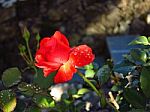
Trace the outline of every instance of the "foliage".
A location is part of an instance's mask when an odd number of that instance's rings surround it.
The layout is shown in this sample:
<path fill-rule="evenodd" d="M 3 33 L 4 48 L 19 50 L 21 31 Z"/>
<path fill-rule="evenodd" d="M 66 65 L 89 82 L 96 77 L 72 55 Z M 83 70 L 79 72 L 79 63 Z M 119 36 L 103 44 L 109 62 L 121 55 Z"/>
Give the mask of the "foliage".
<path fill-rule="evenodd" d="M 23 37 L 25 40 L 25 45 L 21 44 L 19 46 L 20 54 L 27 63 L 27 68 L 21 71 L 18 67 L 9 68 L 4 71 L 2 75 L 2 82 L 5 89 L 0 91 L 0 109 L 5 112 L 15 111 L 16 112 L 24 111 L 29 112 L 39 112 L 44 110 L 48 111 L 57 112 L 74 112 L 89 111 L 92 107 L 97 111 L 95 105 L 100 104 L 98 111 L 102 111 L 106 109 L 108 111 L 119 112 L 148 112 L 150 109 L 150 47 L 150 37 L 141 36 L 129 43 L 129 45 L 140 45 L 139 48 L 135 48 L 130 50 L 129 54 L 124 55 L 124 60 L 118 64 L 114 65 L 111 60 L 107 60 L 105 64 L 100 68 L 96 66 L 92 63 L 83 67 L 78 68 L 77 76 L 83 78 L 85 82 L 79 83 L 75 81 L 58 84 L 57 85 L 53 83 L 54 73 L 45 78 L 41 69 L 36 68 L 34 64 L 35 62 L 29 47 L 30 35 L 29 31 L 26 28 L 23 33 Z M 30 69 L 31 73 L 31 82 L 28 81 L 25 75 L 21 75 Z M 34 37 L 37 42 L 37 50 L 39 46 L 40 35 L 38 34 Z M 59 96 L 61 97 L 56 99 L 55 98 Z M 103 90 L 106 89 L 106 91 Z"/>
<path fill-rule="evenodd" d="M 113 91 L 115 86 L 117 97 L 115 98 L 119 97 L 118 101 L 117 101 L 120 105 L 120 111 L 124 111 L 125 112 L 127 110 L 132 112 L 139 112 L 137 111 L 143 112 L 141 111 L 147 112 L 150 108 L 149 104 L 150 100 L 150 81 L 149 83 L 150 77 L 150 46 L 149 37 L 141 36 L 129 43 L 129 45 L 141 45 L 136 47 L 139 47 L 137 48 L 131 49 L 129 53 L 129 54 L 124 55 L 124 60 L 118 64 L 113 66 L 113 71 L 118 74 L 113 74 L 116 75 L 118 79 L 118 82 L 114 83 L 114 85 L 112 88 Z M 124 106 L 126 106 L 126 109 L 123 109 Z M 121 73 L 121 77 L 119 76 Z"/>

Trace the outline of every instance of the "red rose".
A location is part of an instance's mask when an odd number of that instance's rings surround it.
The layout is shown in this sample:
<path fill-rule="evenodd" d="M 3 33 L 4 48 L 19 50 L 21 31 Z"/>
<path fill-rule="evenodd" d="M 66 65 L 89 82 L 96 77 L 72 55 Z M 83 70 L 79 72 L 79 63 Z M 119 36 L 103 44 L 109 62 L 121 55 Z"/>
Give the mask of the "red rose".
<path fill-rule="evenodd" d="M 54 35 L 51 37 L 46 37 L 41 40 L 40 44 L 40 48 L 37 50 L 35 58 L 36 62 L 36 64 L 35 65 L 40 68 L 43 68 L 44 76 L 46 77 L 51 74 L 50 73 L 55 71 L 58 70 L 58 71 L 54 78 L 54 82 L 56 83 L 60 83 L 68 81 L 72 79 L 73 75 L 76 71 L 76 68 L 74 67 L 78 66 L 79 67 L 84 66 L 90 63 L 94 60 L 95 56 L 92 53 L 92 49 L 86 45 L 82 45 L 72 48 L 69 47 L 69 44 L 67 39 L 63 34 L 58 31 L 56 31 Z"/>

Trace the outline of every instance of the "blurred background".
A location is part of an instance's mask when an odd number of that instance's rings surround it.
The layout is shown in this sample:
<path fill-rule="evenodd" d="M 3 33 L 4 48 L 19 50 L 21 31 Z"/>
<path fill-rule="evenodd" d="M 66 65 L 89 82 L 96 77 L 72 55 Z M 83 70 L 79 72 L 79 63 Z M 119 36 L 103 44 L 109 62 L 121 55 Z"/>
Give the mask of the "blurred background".
<path fill-rule="evenodd" d="M 96 56 L 102 56 L 106 58 L 110 57 L 107 51 L 106 41 L 106 37 L 110 36 L 134 35 L 143 35 L 150 36 L 150 0 L 0 0 L 0 74 L 7 68 L 15 66 L 24 67 L 25 63 L 20 56 L 18 51 L 18 47 L 19 43 L 23 43 L 23 40 L 21 32 L 25 25 L 31 33 L 30 47 L 34 55 L 36 43 L 35 38 L 36 33 L 40 32 L 39 33 L 41 37 L 50 36 L 57 30 L 59 30 L 65 34 L 68 38 L 72 46 L 84 43 L 87 44 L 93 48 Z M 117 43 L 119 47 L 119 43 Z"/>

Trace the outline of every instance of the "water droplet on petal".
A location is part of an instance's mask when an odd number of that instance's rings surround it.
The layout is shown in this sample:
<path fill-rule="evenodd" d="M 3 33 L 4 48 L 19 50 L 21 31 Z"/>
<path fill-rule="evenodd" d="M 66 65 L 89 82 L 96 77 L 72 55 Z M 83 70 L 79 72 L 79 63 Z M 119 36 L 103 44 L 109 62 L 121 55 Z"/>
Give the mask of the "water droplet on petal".
<path fill-rule="evenodd" d="M 77 52 L 72 53 L 76 56 L 77 54 Z"/>

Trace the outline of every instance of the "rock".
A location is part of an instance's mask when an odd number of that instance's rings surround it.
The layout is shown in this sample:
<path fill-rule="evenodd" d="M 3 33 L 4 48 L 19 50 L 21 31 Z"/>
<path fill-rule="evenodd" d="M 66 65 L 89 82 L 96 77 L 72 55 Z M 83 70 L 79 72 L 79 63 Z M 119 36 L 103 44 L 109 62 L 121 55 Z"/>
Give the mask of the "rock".
<path fill-rule="evenodd" d="M 1 6 L 5 8 L 9 8 L 9 7 L 13 6 L 13 4 L 17 1 L 15 0 L 1 0 L 0 3 Z"/>
<path fill-rule="evenodd" d="M 49 36 L 53 34 L 55 30 L 61 30 L 67 34 L 71 37 L 73 37 L 71 40 L 75 40 L 75 44 L 79 44 L 80 39 L 82 41 L 85 36 L 90 36 L 95 39 L 93 39 L 94 43 L 92 46 L 97 53 L 98 54 L 104 54 L 105 50 L 105 37 L 109 35 L 126 34 L 136 34 L 149 35 L 149 31 L 150 27 L 149 22 L 148 15 L 146 20 L 145 15 L 148 14 L 150 10 L 150 0 L 119 0 L 121 1 L 115 0 L 68 0 L 45 0 L 41 1 L 37 0 L 18 0 L 13 6 L 8 8 L 4 8 L 0 7 L 0 12 L 1 16 L 0 21 L 1 25 L 0 30 L 0 42 L 12 39 L 17 39 L 14 37 L 21 37 L 20 32 L 19 26 L 20 22 L 27 26 L 31 32 L 31 34 L 35 34 L 39 31 L 42 37 Z M 2 65 L 7 63 L 7 60 L 4 61 L 2 57 L 0 64 L 5 68 L 10 65 Z M 78 35 L 78 37 L 74 39 L 74 35 Z M 34 47 L 35 44 L 31 44 L 31 47 Z M 96 39 L 96 37 L 100 39 Z M 13 65 L 15 64 L 10 64 Z"/>
<path fill-rule="evenodd" d="M 125 22 L 120 22 L 119 25 L 119 33 L 122 34 L 126 33 L 127 34 L 129 30 L 129 24 Z"/>
<path fill-rule="evenodd" d="M 0 19 L 0 23 L 1 23 L 10 19 L 16 16 L 16 13 L 15 6 L 11 6 L 13 7 L 5 8 L 0 8 L 0 12 L 1 16 Z"/>
<path fill-rule="evenodd" d="M 11 22 L 15 20 L 12 19 L 12 21 L 7 21 L 2 23 L 0 29 L 0 42 L 11 39 L 17 36 L 18 34 L 18 30 L 19 32 L 17 25 L 17 23 L 15 22 Z"/>
<path fill-rule="evenodd" d="M 150 14 L 148 14 L 146 18 L 147 25 L 148 24 L 150 24 Z"/>
<path fill-rule="evenodd" d="M 135 18 L 131 24 L 130 29 L 130 33 L 135 34 L 141 34 L 143 32 L 146 25 L 147 24 L 143 21 L 137 18 L 136 19 Z"/>
<path fill-rule="evenodd" d="M 31 17 L 37 17 L 37 16 L 39 13 L 39 6 L 40 6 L 38 1 L 36 0 L 26 0 L 24 1 L 20 1 L 16 3 L 17 17 L 19 20 Z"/>

